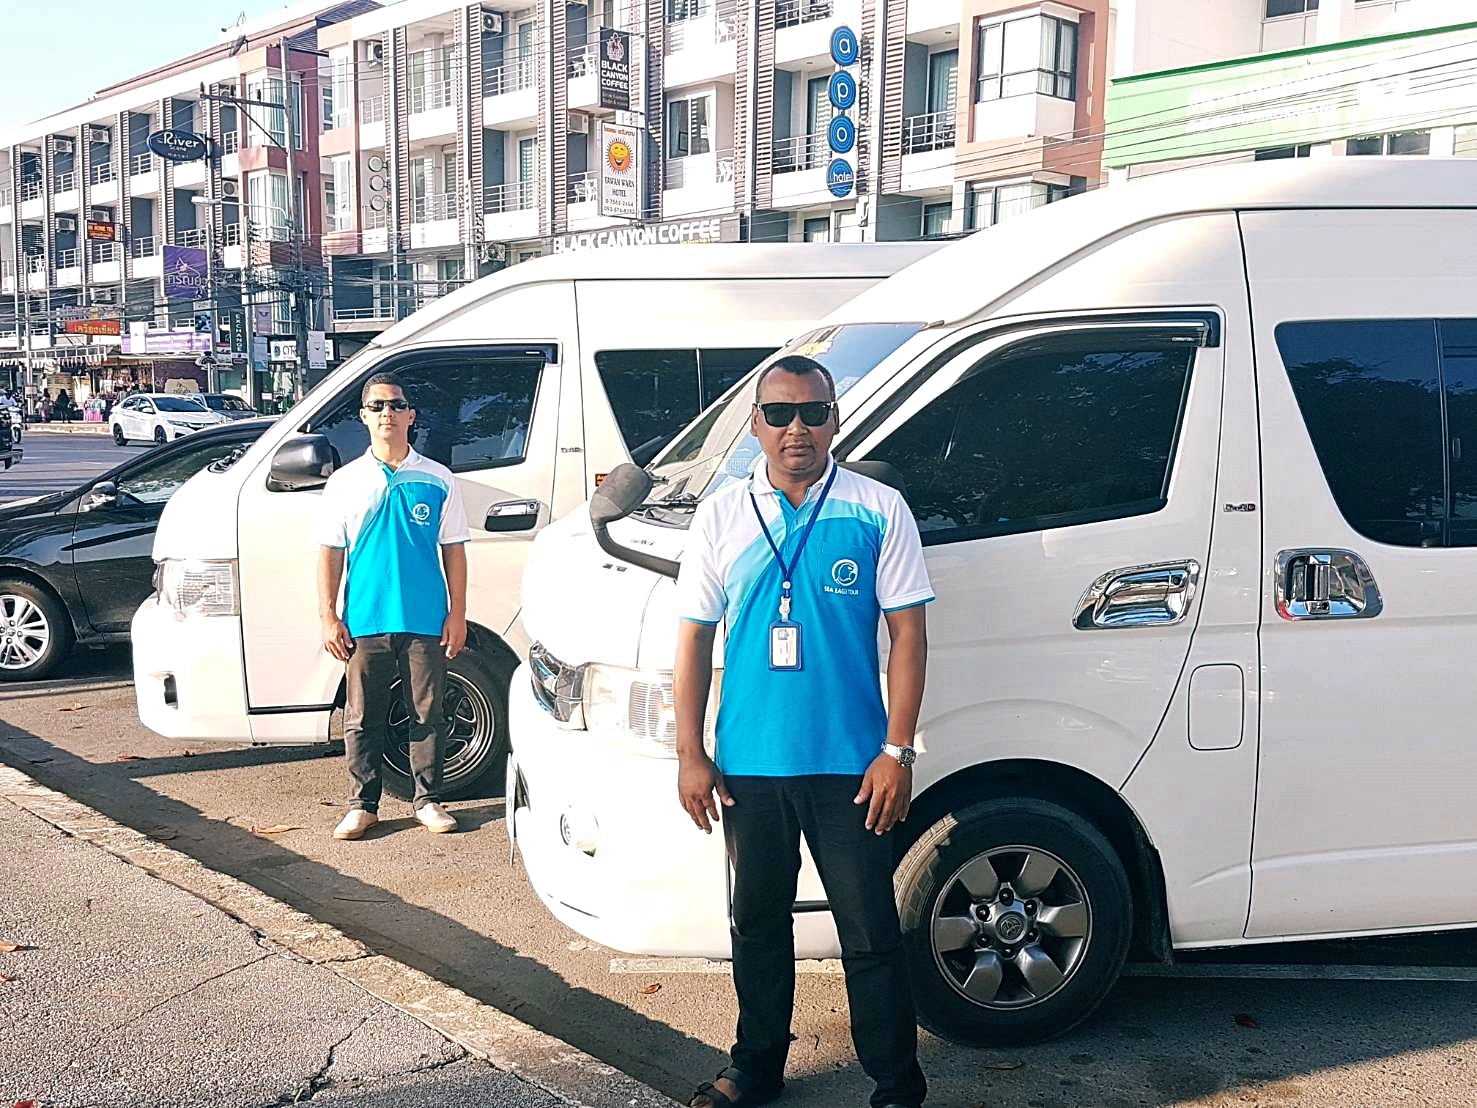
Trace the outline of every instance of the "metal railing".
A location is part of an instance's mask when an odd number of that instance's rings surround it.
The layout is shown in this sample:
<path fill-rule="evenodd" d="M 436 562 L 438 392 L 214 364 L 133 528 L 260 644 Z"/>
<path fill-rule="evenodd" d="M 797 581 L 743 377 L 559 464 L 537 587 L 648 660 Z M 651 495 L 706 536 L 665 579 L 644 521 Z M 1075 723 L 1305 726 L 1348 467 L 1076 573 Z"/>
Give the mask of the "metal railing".
<path fill-rule="evenodd" d="M 114 166 L 111 160 L 90 166 L 90 181 L 93 186 L 113 181 L 117 175 Z"/>
<path fill-rule="evenodd" d="M 361 124 L 366 124 L 383 122 L 385 118 L 385 106 L 383 97 L 372 97 L 360 101 L 360 113 L 359 120 Z"/>
<path fill-rule="evenodd" d="M 237 153 L 240 145 L 240 135 L 238 131 L 234 130 L 229 130 L 222 135 L 221 140 L 221 150 L 223 154 Z"/>
<path fill-rule="evenodd" d="M 325 215 L 325 232 L 330 233 L 348 232 L 354 230 L 354 219 L 351 212 L 330 212 Z"/>
<path fill-rule="evenodd" d="M 367 307 L 341 308 L 334 307 L 333 316 L 334 320 L 369 320 L 394 319 L 394 307 L 386 303 Z"/>
<path fill-rule="evenodd" d="M 593 170 L 571 175 L 568 179 L 567 200 L 571 204 L 596 202 L 599 198 L 599 184 L 598 175 Z"/>
<path fill-rule="evenodd" d="M 773 173 L 793 172 L 821 168 L 828 160 L 827 138 L 824 131 L 777 140 L 773 147 Z"/>
<path fill-rule="evenodd" d="M 41 198 L 43 190 L 41 180 L 31 180 L 23 181 L 20 187 L 20 197 L 22 202 L 37 200 Z"/>
<path fill-rule="evenodd" d="M 158 253 L 158 242 L 154 236 L 143 236 L 133 240 L 131 247 L 131 256 L 136 259 L 152 257 Z"/>
<path fill-rule="evenodd" d="M 75 171 L 64 171 L 56 174 L 53 183 L 53 193 L 58 194 L 75 190 L 77 186 L 77 176 Z"/>
<path fill-rule="evenodd" d="M 0 187 L 0 206 L 7 206 L 12 203 L 13 193 L 9 186 Z"/>
<path fill-rule="evenodd" d="M 536 69 L 534 56 L 530 55 L 510 61 L 499 67 L 489 70 L 484 74 L 483 89 L 484 96 L 495 96 L 520 91 L 534 86 L 536 79 Z"/>
<path fill-rule="evenodd" d="M 130 162 L 130 175 L 137 176 L 152 172 L 154 167 L 154 159 L 152 153 L 146 152 L 131 156 Z"/>
<path fill-rule="evenodd" d="M 43 274 L 48 272 L 48 264 L 45 256 L 28 256 L 26 259 L 26 270 L 27 274 Z"/>
<path fill-rule="evenodd" d="M 734 182 L 734 150 L 724 150 L 715 153 L 668 159 L 664 165 L 664 188 L 669 190 L 689 187 Z"/>
<path fill-rule="evenodd" d="M 119 250 L 119 244 L 115 242 L 95 242 L 90 245 L 89 252 L 92 263 L 97 264 L 115 262 L 120 259 Z"/>
<path fill-rule="evenodd" d="M 688 19 L 670 23 L 666 27 L 665 53 L 669 55 L 683 50 L 733 42 L 736 38 L 738 15 L 719 15 L 710 9 Z"/>
<path fill-rule="evenodd" d="M 377 210 L 369 209 L 364 212 L 362 226 L 364 230 L 384 229 L 388 223 L 388 212 L 383 209 Z"/>
<path fill-rule="evenodd" d="M 191 247 L 205 247 L 209 241 L 209 231 L 205 228 L 190 228 L 177 231 L 175 245 Z"/>
<path fill-rule="evenodd" d="M 486 189 L 484 199 L 484 212 L 491 214 L 532 209 L 536 206 L 537 184 L 535 180 L 523 180 L 492 186 Z"/>
<path fill-rule="evenodd" d="M 830 18 L 834 12 L 831 0 L 777 0 L 776 9 L 776 28 L 782 28 L 795 26 L 814 21 Z"/>
<path fill-rule="evenodd" d="M 15 274 L 15 267 L 13 261 L 6 259 L 0 259 L 0 278 L 12 278 Z"/>
<path fill-rule="evenodd" d="M 443 81 L 429 81 L 423 84 L 411 86 L 410 109 L 413 115 L 453 106 L 453 83 L 449 80 Z"/>
<path fill-rule="evenodd" d="M 79 264 L 78 252 L 74 247 L 56 251 L 55 262 L 57 270 L 76 268 Z"/>
<path fill-rule="evenodd" d="M 411 197 L 412 221 L 420 223 L 457 219 L 459 213 L 458 204 L 458 195 L 454 192 L 446 192 Z"/>
<path fill-rule="evenodd" d="M 903 140 L 903 153 L 908 154 L 930 151 L 954 146 L 956 141 L 956 113 L 953 108 L 930 113 L 911 116 L 904 119 Z"/>
<path fill-rule="evenodd" d="M 237 246 L 241 245 L 242 239 L 242 225 L 238 222 L 227 222 L 224 227 L 223 244 L 227 246 Z"/>

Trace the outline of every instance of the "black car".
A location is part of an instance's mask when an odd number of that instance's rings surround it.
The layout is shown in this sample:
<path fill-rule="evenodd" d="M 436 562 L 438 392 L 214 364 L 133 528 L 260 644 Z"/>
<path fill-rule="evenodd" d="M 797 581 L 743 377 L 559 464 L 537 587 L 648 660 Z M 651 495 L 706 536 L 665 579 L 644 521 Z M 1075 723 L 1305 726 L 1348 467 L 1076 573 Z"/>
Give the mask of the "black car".
<path fill-rule="evenodd" d="M 75 643 L 126 641 L 133 613 L 153 590 L 152 540 L 167 499 L 191 476 L 207 466 L 229 466 L 272 424 L 270 419 L 254 419 L 211 427 L 132 459 L 75 489 L 0 506 L 0 682 L 43 678 L 66 658 Z"/>

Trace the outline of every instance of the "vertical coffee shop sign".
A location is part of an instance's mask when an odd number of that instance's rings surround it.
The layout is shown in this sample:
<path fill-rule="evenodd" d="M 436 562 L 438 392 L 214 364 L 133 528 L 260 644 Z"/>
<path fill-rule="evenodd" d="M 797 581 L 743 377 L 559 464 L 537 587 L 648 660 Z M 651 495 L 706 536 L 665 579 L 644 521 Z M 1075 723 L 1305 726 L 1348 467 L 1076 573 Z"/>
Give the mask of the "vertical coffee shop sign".
<path fill-rule="evenodd" d="M 602 108 L 611 108 L 621 111 L 629 111 L 631 103 L 630 89 L 631 81 L 631 37 L 629 32 L 606 27 L 600 29 L 598 47 L 598 91 L 599 103 Z"/>
<path fill-rule="evenodd" d="M 639 151 L 645 132 L 641 129 L 602 121 L 600 127 L 599 212 L 601 216 L 636 220 L 641 218 L 642 210 L 641 165 Z"/>
<path fill-rule="evenodd" d="M 837 69 L 828 82 L 828 97 L 835 112 L 827 129 L 828 144 L 833 156 L 826 169 L 826 187 L 836 198 L 845 198 L 854 191 L 856 178 L 855 171 L 849 156 L 856 143 L 856 123 L 848 113 L 857 105 L 857 82 L 851 70 L 859 60 L 859 41 L 850 27 L 842 25 L 833 32 L 830 45 L 831 58 Z"/>
<path fill-rule="evenodd" d="M 207 287 L 207 256 L 204 248 L 177 246 L 165 244 L 163 248 L 162 268 L 165 298 L 171 300 L 194 300 L 207 298 L 209 294 Z"/>

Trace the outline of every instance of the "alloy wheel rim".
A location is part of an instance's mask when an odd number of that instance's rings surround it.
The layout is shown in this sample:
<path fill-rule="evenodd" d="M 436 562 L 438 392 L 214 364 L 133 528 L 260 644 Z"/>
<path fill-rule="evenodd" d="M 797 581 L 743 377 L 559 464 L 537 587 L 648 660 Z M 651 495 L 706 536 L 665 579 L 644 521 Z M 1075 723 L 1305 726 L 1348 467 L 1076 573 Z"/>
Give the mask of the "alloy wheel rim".
<path fill-rule="evenodd" d="M 27 597 L 16 594 L 0 593 L 0 669 L 14 671 L 24 670 L 36 664 L 45 653 L 51 641 L 52 631 L 44 612 Z"/>
<path fill-rule="evenodd" d="M 1042 1003 L 1060 991 L 1079 969 L 1092 939 L 1092 910 L 1081 879 L 1060 857 L 1034 846 L 1010 845 L 991 849 L 970 859 L 945 881 L 934 903 L 930 921 L 930 944 L 935 964 L 950 987 L 966 1001 L 990 1010 L 1019 1010 Z"/>
<path fill-rule="evenodd" d="M 475 684 L 458 673 L 447 673 L 443 696 L 443 714 L 447 729 L 443 773 L 443 785 L 449 792 L 479 775 L 486 759 L 496 745 L 497 719 L 490 700 Z M 392 767 L 404 776 L 411 777 L 410 754 L 410 716 L 402 696 L 402 684 L 397 678 L 390 690 L 390 704 L 387 712 L 388 738 L 385 757 Z"/>

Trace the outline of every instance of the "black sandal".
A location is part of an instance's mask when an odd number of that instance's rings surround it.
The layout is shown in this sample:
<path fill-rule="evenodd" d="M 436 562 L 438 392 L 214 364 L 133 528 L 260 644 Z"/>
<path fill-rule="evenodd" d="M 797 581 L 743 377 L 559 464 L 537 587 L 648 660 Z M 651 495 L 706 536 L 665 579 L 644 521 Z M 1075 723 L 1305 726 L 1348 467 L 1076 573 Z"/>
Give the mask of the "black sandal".
<path fill-rule="evenodd" d="M 760 1089 L 750 1075 L 730 1065 L 716 1075 L 715 1079 L 727 1079 L 737 1088 L 738 1099 L 732 1098 L 719 1089 L 711 1081 L 700 1084 L 688 1102 L 689 1108 L 693 1108 L 693 1102 L 699 1097 L 705 1097 L 713 1108 L 757 1108 L 778 1098 L 784 1091 L 783 1081 L 768 1089 Z"/>

